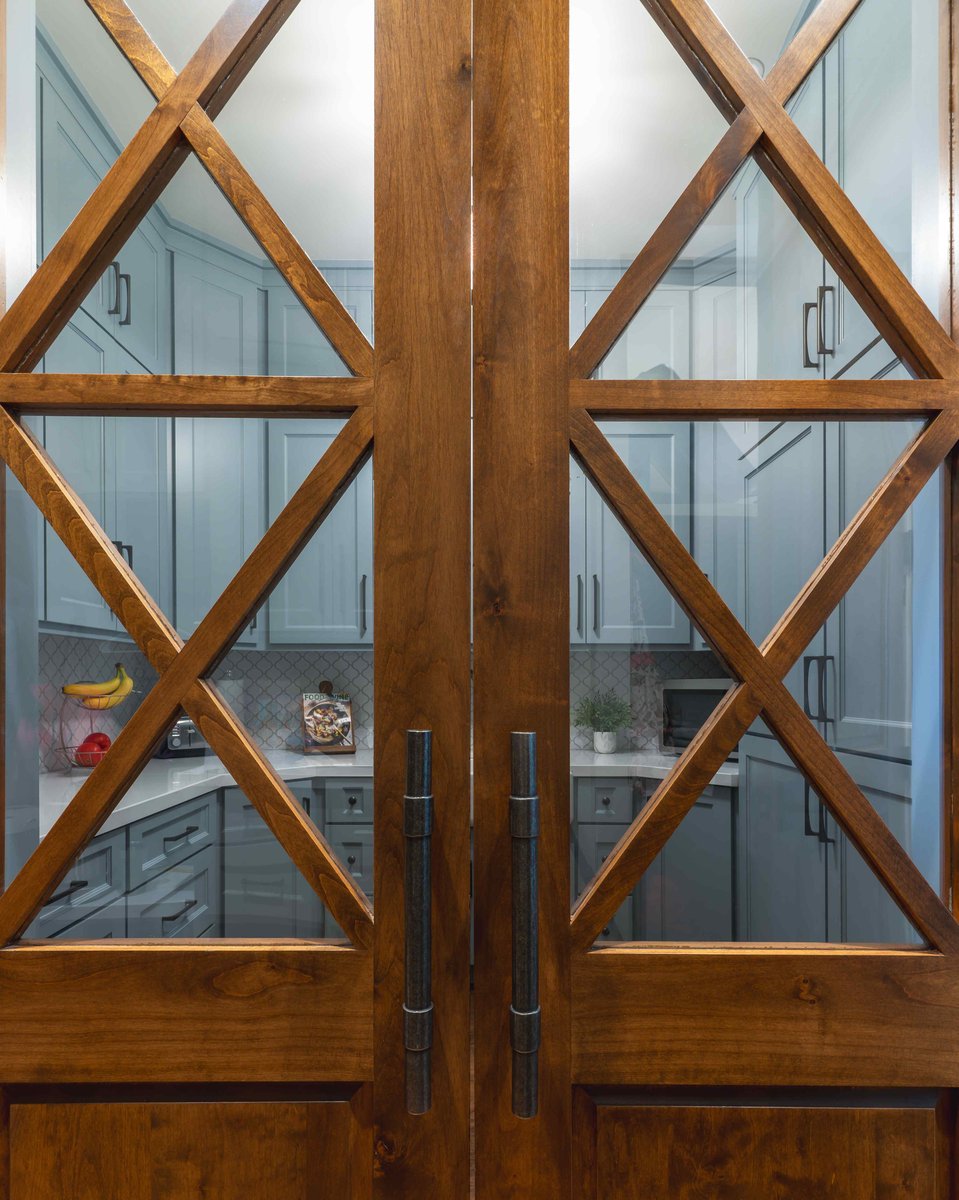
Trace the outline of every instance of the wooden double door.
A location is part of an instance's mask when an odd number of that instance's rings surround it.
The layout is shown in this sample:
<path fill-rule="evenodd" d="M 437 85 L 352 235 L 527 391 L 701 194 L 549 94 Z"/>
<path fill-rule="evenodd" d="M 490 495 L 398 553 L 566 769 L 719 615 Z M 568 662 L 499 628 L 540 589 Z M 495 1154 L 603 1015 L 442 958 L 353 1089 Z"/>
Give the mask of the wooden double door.
<path fill-rule="evenodd" d="M 372 342 L 224 138 L 215 120 L 304 0 L 232 0 L 178 72 L 125 0 L 84 0 L 156 102 L 36 271 L 8 269 L 9 306 L 0 324 L 0 448 L 8 473 L 77 560 L 157 678 L 0 896 L 0 1187 L 8 1197 L 458 1197 L 479 1197 L 952 1196 L 955 1088 L 959 1086 L 959 929 L 951 913 L 953 501 L 957 351 L 947 332 L 789 116 L 788 100 L 861 7 L 853 0 L 809 5 L 777 64 L 761 75 L 705 0 L 643 0 L 643 9 L 730 127 L 569 349 L 569 8 L 553 0 L 375 3 L 375 281 Z M 571 909 L 569 453 L 664 585 L 735 685 L 661 779 Z M 41 443 L 26 418 L 122 414 L 179 418 L 341 419 L 341 430 L 185 641 Z M 35 940 L 28 931 L 51 897 L 90 885 L 70 872 L 141 774 L 175 717 L 185 713 L 336 926 L 323 937 L 136 939 L 102 940 Z M 345 368 L 341 376 L 37 374 L 33 370 L 179 169 L 194 158 L 202 164 Z M 372 887 L 367 887 L 246 723 L 216 671 L 278 581 L 371 458 L 375 479 L 373 531 Z M 794 420 L 852 423 L 865 418 L 918 425 L 771 625 L 754 632 L 614 449 L 600 421 L 748 422 L 763 431 Z M 743 739 L 765 735 L 822 806 L 805 834 L 825 846 L 831 820 L 915 936 L 902 945 L 788 941 L 609 943 L 603 931 Z M 750 155 L 904 369 L 905 379 L 753 378 L 747 361 L 722 378 L 684 379 L 653 364 L 619 380 L 598 369 Z M 941 624 L 930 754 L 944 763 L 922 801 L 936 811 L 943 866 L 934 886 L 791 683 L 794 666 L 938 470 L 943 478 L 933 622 Z M 19 810 L 22 747 L 8 728 L 7 808 Z M 828 295 L 812 303 L 826 353 Z M 17 629 L 8 618 L 8 666 L 17 664 Z M 8 554 L 8 589 L 21 565 Z"/>

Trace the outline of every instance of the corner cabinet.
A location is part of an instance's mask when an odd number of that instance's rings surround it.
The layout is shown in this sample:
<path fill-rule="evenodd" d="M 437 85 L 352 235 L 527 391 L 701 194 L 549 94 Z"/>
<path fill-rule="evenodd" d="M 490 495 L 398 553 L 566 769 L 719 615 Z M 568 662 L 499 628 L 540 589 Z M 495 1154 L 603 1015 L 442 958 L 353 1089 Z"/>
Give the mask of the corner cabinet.
<path fill-rule="evenodd" d="M 268 602 L 269 643 L 274 644 L 362 644 L 372 642 L 373 518 L 373 464 L 366 463 L 277 585 Z M 268 517 L 271 523 L 325 453 L 343 424 L 338 420 L 267 421 Z"/>

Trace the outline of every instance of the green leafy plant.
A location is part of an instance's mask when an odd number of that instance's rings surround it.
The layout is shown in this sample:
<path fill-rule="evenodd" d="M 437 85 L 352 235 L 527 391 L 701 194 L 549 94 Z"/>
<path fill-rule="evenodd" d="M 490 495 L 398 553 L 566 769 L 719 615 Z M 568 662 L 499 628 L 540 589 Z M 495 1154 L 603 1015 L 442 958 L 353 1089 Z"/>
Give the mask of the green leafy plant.
<path fill-rule="evenodd" d="M 614 692 L 610 691 L 595 692 L 580 701 L 573 712 L 573 722 L 576 726 L 587 727 L 597 732 L 615 732 L 628 726 L 632 720 L 632 710 L 630 704 Z"/>

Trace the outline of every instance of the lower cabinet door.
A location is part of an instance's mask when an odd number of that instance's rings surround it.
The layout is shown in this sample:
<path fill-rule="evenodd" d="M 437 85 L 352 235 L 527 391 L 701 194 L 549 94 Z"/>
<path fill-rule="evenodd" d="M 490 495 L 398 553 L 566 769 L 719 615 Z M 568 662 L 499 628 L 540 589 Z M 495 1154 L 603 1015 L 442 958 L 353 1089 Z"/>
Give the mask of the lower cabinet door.
<path fill-rule="evenodd" d="M 296 937 L 297 872 L 286 853 L 252 805 L 238 788 L 224 790 L 223 813 L 223 927 L 225 937 Z"/>
<path fill-rule="evenodd" d="M 658 936 L 667 941 L 731 941 L 734 936 L 734 863 L 733 859 L 734 789 L 711 787 L 698 800 L 667 843 L 660 857 L 659 885 L 661 890 L 661 926 L 658 935 L 647 929 L 646 937 Z"/>
<path fill-rule="evenodd" d="M 206 932 L 216 920 L 218 885 L 215 854 L 211 846 L 165 872 L 128 894 L 127 924 L 128 936 L 132 938 L 157 938 L 194 937 Z"/>
<path fill-rule="evenodd" d="M 577 896 L 584 890 L 628 828 L 628 824 L 581 824 L 575 827 L 574 840 L 574 861 Z M 607 926 L 602 930 L 597 940 L 610 940 L 614 941 L 631 940 L 634 936 L 633 898 L 631 896 L 619 909 Z"/>
<path fill-rule="evenodd" d="M 127 885 L 126 830 L 121 828 L 94 838 L 78 859 L 53 896 L 46 903 L 28 929 L 25 936 L 37 939 L 55 937 L 80 920 L 94 915 L 115 901 L 122 901 Z"/>
<path fill-rule="evenodd" d="M 56 940 L 99 940 L 111 938 L 121 939 L 127 936 L 127 905 L 126 898 L 122 897 L 98 912 L 90 915 L 54 935 Z"/>

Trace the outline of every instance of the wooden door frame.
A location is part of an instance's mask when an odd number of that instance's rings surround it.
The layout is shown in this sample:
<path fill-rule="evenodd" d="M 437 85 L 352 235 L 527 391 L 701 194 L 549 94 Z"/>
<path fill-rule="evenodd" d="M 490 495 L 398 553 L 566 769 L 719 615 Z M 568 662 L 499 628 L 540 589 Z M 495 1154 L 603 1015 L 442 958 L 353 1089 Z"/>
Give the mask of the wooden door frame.
<path fill-rule="evenodd" d="M 532 0 L 506 15 L 497 0 L 476 0 L 475 183 L 477 264 L 474 284 L 475 662 L 477 1196 L 589 1194 L 591 1085 L 627 1087 L 761 1085 L 959 1087 L 959 926 L 788 696 L 781 677 L 942 461 L 952 482 L 959 459 L 959 351 L 950 339 L 954 292 L 931 314 L 789 120 L 783 105 L 855 10 L 860 0 L 824 0 L 763 80 L 701 0 L 641 0 L 730 123 L 728 131 L 569 352 L 566 375 L 558 375 L 554 349 L 567 327 L 567 4 Z M 926 951 L 813 946 L 590 946 L 759 710 L 933 949 Z M 572 451 L 705 638 L 744 682 L 731 692 L 569 914 L 568 598 L 566 564 L 567 453 Z M 881 414 L 926 417 L 928 427 L 896 463 L 760 649 L 752 643 L 600 433 L 595 419 L 845 418 Z M 886 339 L 925 379 L 903 383 L 606 381 L 589 378 L 752 151 L 765 173 Z M 524 1121 L 511 1113 L 508 1031 L 510 922 L 501 876 L 507 857 L 508 729 L 536 730 L 540 734 L 542 1017 L 539 1120 Z M 959 686 L 954 656 L 959 547 L 956 484 L 949 482 L 946 511 L 944 833 L 946 903 L 955 903 Z M 956 84 L 955 5 L 941 0 L 951 114 Z M 955 226 L 954 146 L 948 145 L 950 215 Z"/>
<path fill-rule="evenodd" d="M 70 549 L 161 677 L 71 805 L 0 898 L 0 986 L 5 1016 L 0 1036 L 2 1103 L 44 1083 L 109 1098 L 190 1097 L 198 1084 L 279 1099 L 288 1088 L 347 1086 L 360 1142 L 344 1151 L 360 1164 L 365 1136 L 369 1174 L 353 1180 L 355 1195 L 465 1194 L 468 1189 L 469 1013 L 469 232 L 470 8 L 465 0 L 376 0 L 375 353 L 343 306 L 219 133 L 212 120 L 297 4 L 297 0 L 235 0 L 181 73 L 174 72 L 123 0 L 85 0 L 156 99 L 157 108 L 0 320 L 0 456 Z M 354 944 L 220 941 L 13 944 L 144 765 L 156 737 L 181 702 Z M 374 925 L 370 906 L 206 676 L 371 453 L 380 497 L 375 513 L 375 886 L 383 919 Z M 346 426 L 185 646 L 20 419 L 29 413 L 222 416 L 345 416 Z M 33 375 L 29 373 L 190 151 L 194 152 L 352 373 L 328 379 L 100 376 Z M 432 1111 L 414 1118 L 406 1113 L 403 1072 L 403 797 L 406 727 L 434 731 L 434 906 L 432 979 L 435 1014 Z M 189 1027 L 204 1055 L 184 1054 L 183 1026 Z M 6 1155 L 0 1151 L 0 1191 L 7 1178 Z M 134 1062 L 126 1051 L 133 1038 L 141 1051 Z"/>

